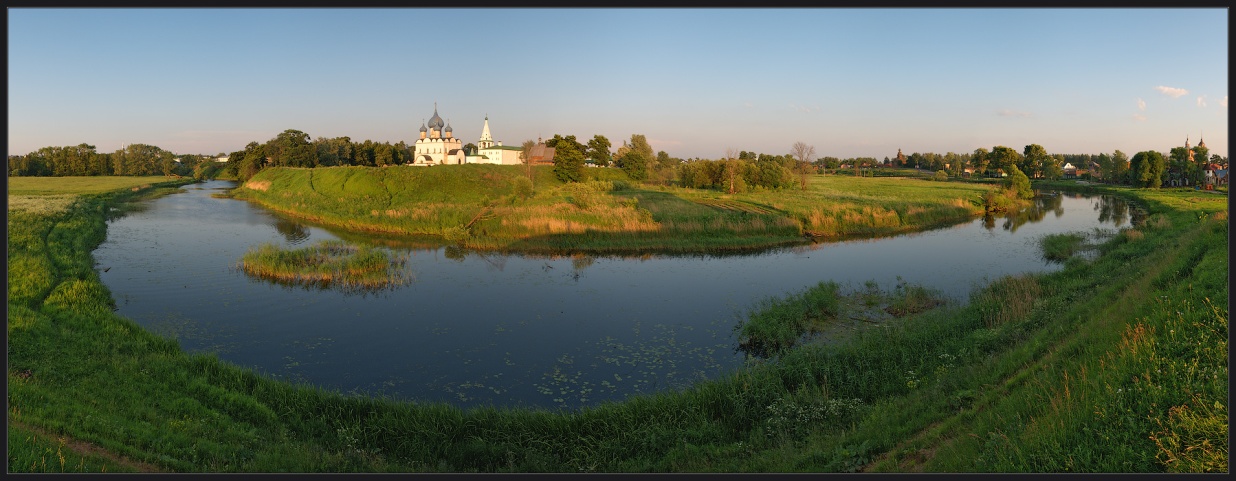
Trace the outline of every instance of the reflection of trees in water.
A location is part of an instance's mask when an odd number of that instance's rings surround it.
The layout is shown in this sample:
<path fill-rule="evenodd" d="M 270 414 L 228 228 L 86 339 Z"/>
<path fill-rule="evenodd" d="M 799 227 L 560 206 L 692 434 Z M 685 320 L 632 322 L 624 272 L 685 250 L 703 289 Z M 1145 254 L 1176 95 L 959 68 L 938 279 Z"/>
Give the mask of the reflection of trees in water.
<path fill-rule="evenodd" d="M 504 270 L 508 256 L 504 254 L 493 254 L 461 247 L 457 245 L 449 245 L 444 246 L 443 255 L 448 259 L 458 262 L 462 262 L 470 255 L 479 258 L 487 264 L 487 269 L 491 271 L 495 270 L 500 271 Z"/>
<path fill-rule="evenodd" d="M 1089 195 L 1073 193 L 1060 193 L 1036 196 L 1029 206 L 1019 210 L 1007 212 L 998 216 L 1004 218 L 1002 229 L 1013 232 L 1025 224 L 1040 222 L 1049 211 L 1059 218 L 1064 214 L 1063 201 L 1065 197 L 1076 199 L 1094 199 L 1094 210 L 1099 213 L 1098 223 L 1113 223 L 1116 228 L 1128 223 L 1138 225 L 1146 218 L 1146 212 L 1131 205 L 1119 197 L 1107 195 Z M 983 217 L 982 226 L 988 230 L 994 230 L 997 216 L 989 213 Z"/>
<path fill-rule="evenodd" d="M 310 233 L 306 227 L 294 221 L 286 219 L 278 219 L 275 224 L 275 229 L 292 245 L 300 244 L 309 238 Z"/>
<path fill-rule="evenodd" d="M 1098 199 L 1094 209 L 1100 212 L 1099 222 L 1112 222 L 1117 228 L 1127 222 L 1132 226 L 1140 225 L 1145 219 L 1147 215 L 1146 211 L 1136 206 L 1132 206 L 1122 199 L 1112 196 L 1101 196 Z"/>
<path fill-rule="evenodd" d="M 1129 218 L 1129 209 L 1127 204 L 1122 200 L 1109 196 L 1100 196 L 1095 199 L 1095 204 L 1094 209 L 1099 212 L 1099 223 L 1112 222 L 1116 228 L 1122 226 Z"/>
<path fill-rule="evenodd" d="M 1016 230 L 1027 223 L 1036 223 L 1042 220 L 1048 212 L 1053 212 L 1058 217 L 1063 214 L 1063 210 L 1062 205 L 1063 197 L 1059 195 L 1049 195 L 1045 196 L 1037 196 L 1033 198 L 1030 205 L 1024 208 L 1014 211 L 1007 212 L 1005 215 L 1005 221 L 1002 228 L 1010 232 L 1016 232 Z"/>

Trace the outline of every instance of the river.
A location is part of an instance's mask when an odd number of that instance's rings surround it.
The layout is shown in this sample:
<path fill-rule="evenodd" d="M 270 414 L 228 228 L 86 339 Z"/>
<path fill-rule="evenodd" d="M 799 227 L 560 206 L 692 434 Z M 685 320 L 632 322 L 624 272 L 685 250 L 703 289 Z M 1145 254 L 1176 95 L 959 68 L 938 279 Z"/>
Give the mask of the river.
<path fill-rule="evenodd" d="M 143 208 L 109 222 L 107 239 L 94 253 L 100 276 L 117 302 L 118 312 L 159 335 L 176 339 L 188 352 L 204 352 L 273 377 L 344 392 L 422 402 L 444 402 L 464 407 L 485 405 L 572 409 L 642 393 L 680 388 L 743 366 L 745 355 L 737 350 L 733 328 L 754 303 L 769 296 L 784 295 L 829 279 L 855 289 L 872 280 L 887 290 L 902 280 L 936 289 L 957 302 L 964 302 L 973 288 L 1005 275 L 1056 270 L 1061 266 L 1044 260 L 1037 243 L 1044 234 L 1115 230 L 1136 221 L 1139 212 L 1113 197 L 1058 193 L 1039 196 L 1033 209 L 1011 218 L 976 219 L 945 228 L 887 238 L 815 244 L 742 255 L 555 257 L 466 252 L 451 248 L 390 248 L 407 255 L 411 282 L 391 289 L 359 292 L 288 286 L 248 277 L 236 265 L 247 250 L 264 242 L 301 247 L 342 234 L 289 219 L 242 201 L 211 196 L 235 187 L 233 182 L 211 181 L 187 186 L 184 192 L 144 202 Z M 348 242 L 365 242 L 349 232 Z"/>

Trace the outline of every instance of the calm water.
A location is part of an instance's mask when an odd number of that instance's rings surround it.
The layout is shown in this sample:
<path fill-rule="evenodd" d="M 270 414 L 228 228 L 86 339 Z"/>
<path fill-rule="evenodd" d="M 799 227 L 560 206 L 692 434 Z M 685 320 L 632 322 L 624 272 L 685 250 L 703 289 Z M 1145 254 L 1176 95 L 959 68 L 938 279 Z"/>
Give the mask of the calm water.
<path fill-rule="evenodd" d="M 1061 194 L 1042 197 L 1032 211 L 1015 218 L 980 219 L 947 228 L 892 238 L 821 244 L 740 256 L 558 257 L 465 253 L 449 248 L 395 250 L 408 253 L 413 282 L 394 289 L 364 293 L 286 286 L 248 277 L 234 267 L 249 248 L 267 242 L 297 247 L 340 237 L 330 231 L 283 218 L 242 201 L 210 197 L 233 187 L 231 182 L 215 181 L 186 187 L 186 192 L 147 202 L 147 208 L 110 222 L 106 241 L 94 252 L 100 276 L 115 297 L 120 313 L 162 336 L 174 338 L 189 352 L 213 352 L 223 359 L 281 379 L 311 383 L 334 390 L 459 405 L 574 407 L 677 387 L 742 366 L 744 355 L 735 350 L 734 325 L 756 300 L 794 292 L 826 279 L 857 287 L 872 279 L 888 290 L 900 279 L 933 287 L 962 302 L 975 286 L 1007 274 L 1056 270 L 1060 266 L 1043 261 L 1037 242 L 1044 234 L 1117 229 L 1136 221 L 1139 212 L 1112 198 Z"/>

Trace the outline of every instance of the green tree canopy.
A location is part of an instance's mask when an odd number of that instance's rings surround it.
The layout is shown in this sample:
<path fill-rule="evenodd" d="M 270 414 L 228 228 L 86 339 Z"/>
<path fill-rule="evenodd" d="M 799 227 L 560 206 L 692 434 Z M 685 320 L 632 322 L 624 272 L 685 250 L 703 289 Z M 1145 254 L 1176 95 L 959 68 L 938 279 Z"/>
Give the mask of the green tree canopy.
<path fill-rule="evenodd" d="M 600 166 L 608 166 L 612 161 L 612 155 L 610 151 L 611 145 L 610 141 L 605 137 L 598 134 L 593 137 L 587 144 L 586 157 L 594 164 Z"/>
<path fill-rule="evenodd" d="M 312 167 L 316 165 L 318 159 L 317 150 L 313 144 L 309 135 L 301 131 L 293 129 L 287 129 L 266 143 L 266 153 L 270 160 L 270 165 L 277 166 L 302 167 Z"/>
<path fill-rule="evenodd" d="M 989 155 L 990 163 L 990 168 L 1002 170 L 1011 176 L 1009 166 L 1015 166 L 1021 164 L 1021 155 L 1012 148 L 1004 146 L 995 146 Z"/>
<path fill-rule="evenodd" d="M 1044 175 L 1044 169 L 1049 162 L 1050 156 L 1042 145 L 1036 144 L 1030 144 L 1025 146 L 1020 166 L 1022 171 L 1029 176 L 1037 178 Z"/>
<path fill-rule="evenodd" d="M 574 140 L 574 136 L 569 136 L 556 142 L 554 146 L 553 171 L 556 177 L 563 182 L 578 182 L 583 180 L 583 168 L 585 159 L 583 146 Z"/>
<path fill-rule="evenodd" d="M 1033 191 L 1028 178 L 1015 164 L 1011 164 L 1006 168 L 1007 177 L 1004 181 L 1005 188 L 1016 193 L 1017 196 L 1024 199 L 1028 199 L 1033 197 Z"/>
<path fill-rule="evenodd" d="M 1130 161 L 1129 172 L 1133 184 L 1140 187 L 1153 188 L 1160 188 L 1165 170 L 1165 160 L 1160 152 L 1152 151 L 1142 151 L 1134 155 Z"/>

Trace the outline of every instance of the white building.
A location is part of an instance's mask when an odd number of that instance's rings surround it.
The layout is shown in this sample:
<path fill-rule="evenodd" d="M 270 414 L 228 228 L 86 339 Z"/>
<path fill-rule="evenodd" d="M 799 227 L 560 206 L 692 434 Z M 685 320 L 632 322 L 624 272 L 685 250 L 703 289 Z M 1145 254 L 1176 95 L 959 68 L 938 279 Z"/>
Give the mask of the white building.
<path fill-rule="evenodd" d="M 434 113 L 427 125 L 423 123 L 419 131 L 419 136 L 414 145 L 413 165 L 424 166 L 450 164 L 479 163 L 510 165 L 518 165 L 522 163 L 522 148 L 517 146 L 503 146 L 501 142 L 493 140 L 486 115 L 482 132 L 477 144 L 477 152 L 469 156 L 464 150 L 462 141 L 454 137 L 449 123 L 444 123 L 437 111 L 435 103 Z"/>
<path fill-rule="evenodd" d="M 515 165 L 522 163 L 522 147 L 507 146 L 503 146 L 500 141 L 495 142 L 491 135 L 487 117 L 486 115 L 481 136 L 477 144 L 477 155 L 467 157 L 467 163 L 487 163 L 492 164 Z"/>
<path fill-rule="evenodd" d="M 448 164 L 465 164 L 465 154 L 461 141 L 453 136 L 451 127 L 442 120 L 437 111 L 435 102 L 434 114 L 430 119 L 427 126 L 423 123 L 419 130 L 419 136 L 414 145 L 414 155 L 412 165 L 422 166 Z"/>

